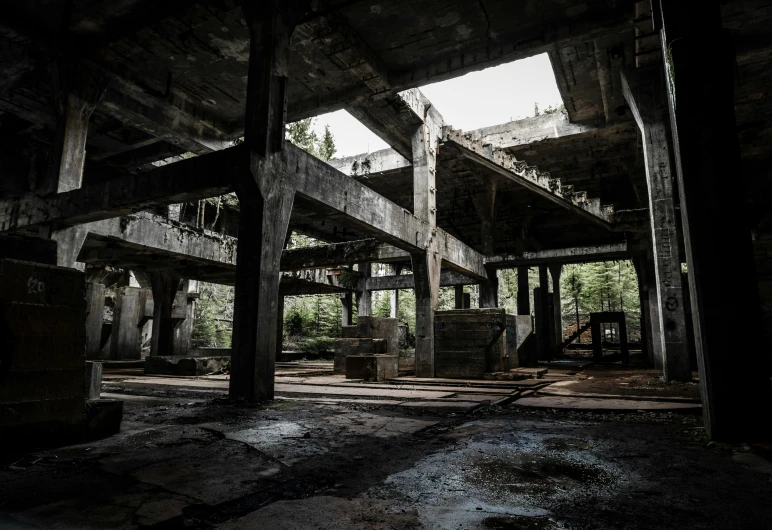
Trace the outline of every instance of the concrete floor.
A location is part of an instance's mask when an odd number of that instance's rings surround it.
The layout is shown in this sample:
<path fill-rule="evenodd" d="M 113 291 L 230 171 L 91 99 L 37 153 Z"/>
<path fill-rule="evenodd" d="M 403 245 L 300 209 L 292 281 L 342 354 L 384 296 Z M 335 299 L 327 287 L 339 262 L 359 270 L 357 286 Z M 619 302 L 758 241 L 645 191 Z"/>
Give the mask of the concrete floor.
<path fill-rule="evenodd" d="M 772 465 L 762 457 L 764 446 L 707 444 L 689 389 L 652 384 L 644 398 L 610 388 L 646 384 L 647 372 L 595 375 L 590 371 L 551 370 L 545 380 L 437 385 L 419 382 L 396 385 L 351 383 L 328 375 L 308 376 L 301 370 L 282 369 L 278 400 L 264 405 L 234 405 L 225 400 L 226 376 L 203 378 L 154 378 L 108 372 L 103 389 L 126 400 L 122 433 L 110 438 L 68 447 L 5 456 L 0 473 L 0 528 L 93 529 L 117 528 L 326 529 L 488 528 L 511 529 L 587 528 L 772 528 Z M 560 409 L 541 404 L 556 398 L 578 403 L 587 396 L 607 404 L 592 411 L 576 406 Z M 661 409 L 644 411 L 641 403 L 660 403 Z"/>

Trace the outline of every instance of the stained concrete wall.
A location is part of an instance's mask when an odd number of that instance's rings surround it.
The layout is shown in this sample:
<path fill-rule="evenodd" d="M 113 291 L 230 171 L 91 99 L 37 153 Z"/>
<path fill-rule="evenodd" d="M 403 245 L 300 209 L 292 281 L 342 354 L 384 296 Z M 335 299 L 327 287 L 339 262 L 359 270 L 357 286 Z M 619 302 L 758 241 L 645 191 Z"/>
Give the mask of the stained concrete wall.
<path fill-rule="evenodd" d="M 14 438 L 3 442 L 21 443 L 29 437 L 52 436 L 59 438 L 77 437 L 84 427 L 85 417 L 85 357 L 86 341 L 85 324 L 86 316 L 85 281 L 83 272 L 71 269 L 5 259 L 0 261 L 0 433 L 8 433 L 13 428 Z"/>

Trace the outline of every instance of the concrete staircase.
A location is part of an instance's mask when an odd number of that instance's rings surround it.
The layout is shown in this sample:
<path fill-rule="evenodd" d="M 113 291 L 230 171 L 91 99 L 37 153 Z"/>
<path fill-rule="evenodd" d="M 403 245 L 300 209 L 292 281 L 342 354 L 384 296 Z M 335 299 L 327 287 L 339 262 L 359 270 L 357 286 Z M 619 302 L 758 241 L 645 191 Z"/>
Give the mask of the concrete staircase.
<path fill-rule="evenodd" d="M 451 127 L 443 127 L 443 141 L 457 146 L 465 156 L 557 204 L 574 211 L 578 214 L 607 228 L 613 223 L 614 211 L 613 206 L 602 204 L 599 198 L 589 198 L 585 191 L 575 191 L 572 185 L 562 185 L 560 179 L 552 178 L 548 172 L 541 171 L 535 166 L 530 166 L 524 161 L 517 160 L 514 155 L 502 149 L 496 148 L 469 134 Z"/>

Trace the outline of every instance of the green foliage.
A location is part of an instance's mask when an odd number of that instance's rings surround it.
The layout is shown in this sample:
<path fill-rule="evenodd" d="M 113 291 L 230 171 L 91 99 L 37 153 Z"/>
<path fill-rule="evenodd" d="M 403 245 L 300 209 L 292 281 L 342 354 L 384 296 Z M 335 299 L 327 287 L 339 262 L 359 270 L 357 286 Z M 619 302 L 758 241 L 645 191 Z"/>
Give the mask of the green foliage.
<path fill-rule="evenodd" d="M 559 112 L 564 112 L 565 108 L 564 104 L 557 104 L 554 106 L 550 103 L 544 111 L 540 111 L 537 101 L 534 104 L 534 117 L 544 114 L 553 114 Z"/>
<path fill-rule="evenodd" d="M 317 357 L 333 353 L 334 339 L 326 336 L 320 336 L 318 337 L 310 338 L 299 343 L 298 347 L 300 351 L 304 353 L 309 357 Z"/>
<path fill-rule="evenodd" d="M 311 337 L 326 336 L 339 337 L 341 333 L 341 315 L 342 305 L 337 295 L 316 295 L 310 296 L 285 297 L 284 332 L 285 337 Z"/>
<path fill-rule="evenodd" d="M 286 125 L 287 139 L 297 146 L 320 159 L 326 161 L 330 160 L 336 151 L 334 137 L 330 131 L 329 126 L 325 126 L 325 134 L 320 138 L 313 129 L 314 118 L 309 118 L 295 122 Z"/>
<path fill-rule="evenodd" d="M 196 303 L 195 324 L 191 336 L 191 346 L 196 347 L 231 347 L 234 291 L 232 287 L 215 284 L 200 282 L 199 287 L 200 296 Z"/>
<path fill-rule="evenodd" d="M 548 105 L 548 106 L 543 112 L 543 114 L 552 114 L 565 111 L 565 106 L 562 104 L 553 107 L 552 105 Z"/>
<path fill-rule="evenodd" d="M 334 140 L 334 138 L 329 128 L 329 125 L 325 125 L 325 131 L 323 136 L 320 141 L 318 146 L 319 156 L 322 160 L 328 161 L 333 158 L 333 157 L 337 151 Z"/>

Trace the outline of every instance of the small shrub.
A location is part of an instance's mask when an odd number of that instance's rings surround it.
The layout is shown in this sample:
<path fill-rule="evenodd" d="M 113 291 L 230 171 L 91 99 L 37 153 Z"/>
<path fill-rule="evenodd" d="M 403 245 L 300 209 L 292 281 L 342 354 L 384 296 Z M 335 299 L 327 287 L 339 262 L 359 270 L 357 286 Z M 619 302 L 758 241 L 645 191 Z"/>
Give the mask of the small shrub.
<path fill-rule="evenodd" d="M 332 354 L 333 352 L 334 339 L 329 337 L 321 336 L 319 337 L 311 338 L 304 341 L 298 345 L 300 351 L 304 353 L 309 357 L 319 357 L 325 355 Z"/>

